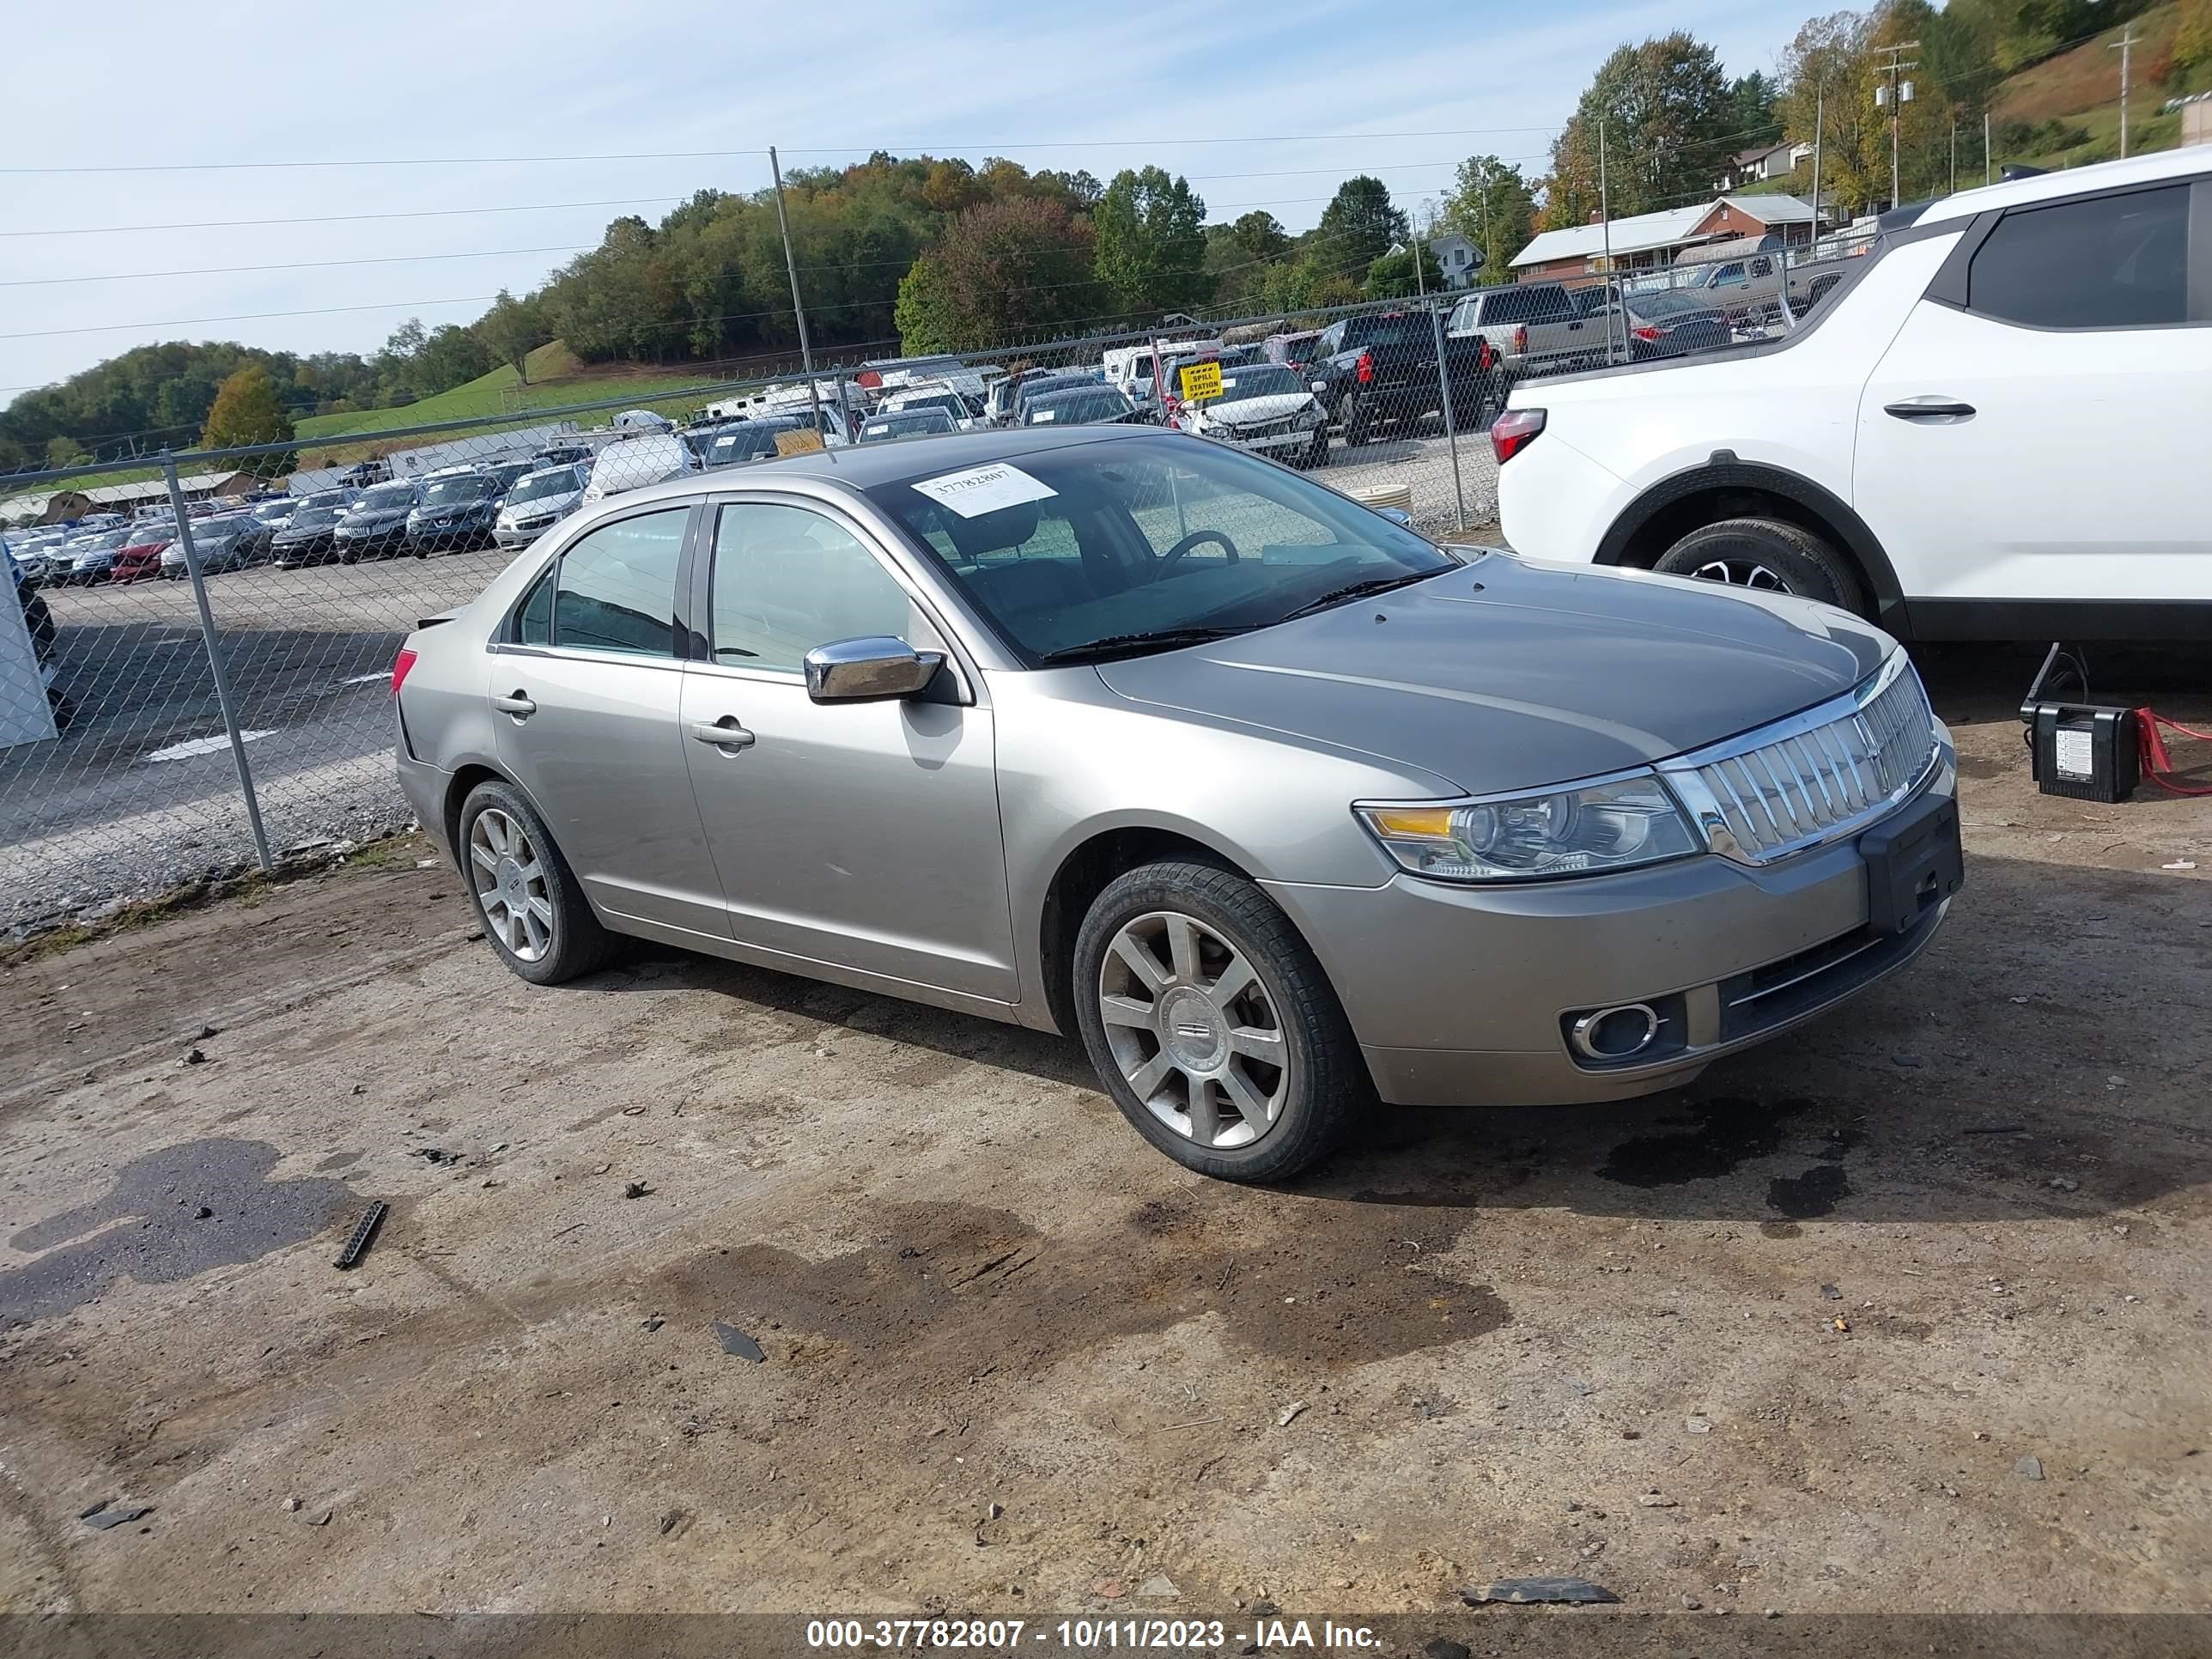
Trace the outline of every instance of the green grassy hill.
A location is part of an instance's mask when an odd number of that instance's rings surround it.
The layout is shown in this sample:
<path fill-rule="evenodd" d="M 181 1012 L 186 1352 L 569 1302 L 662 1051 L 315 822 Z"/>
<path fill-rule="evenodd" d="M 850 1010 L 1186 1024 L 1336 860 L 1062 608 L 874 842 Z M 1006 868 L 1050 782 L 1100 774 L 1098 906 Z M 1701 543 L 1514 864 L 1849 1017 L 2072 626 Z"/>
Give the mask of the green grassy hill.
<path fill-rule="evenodd" d="M 2022 70 L 2002 82 L 1990 108 L 1999 133 L 1994 148 L 1997 161 L 2054 167 L 2084 165 L 2118 155 L 2118 52 L 2111 49 L 2125 31 L 2117 27 L 2080 46 Z M 2176 75 L 2172 56 L 2181 15 L 2177 3 L 2155 6 L 2132 20 L 2137 42 L 2132 52 L 2130 151 L 2137 154 L 2173 147 L 2179 140 L 2180 116 L 2160 112 L 2168 96 L 2212 86 L 2212 66 L 2200 65 L 2190 74 Z"/>
<path fill-rule="evenodd" d="M 522 414 L 528 410 L 630 398 L 649 408 L 687 390 L 718 382 L 715 372 L 701 368 L 656 370 L 612 365 L 593 366 L 580 364 L 562 343 L 556 341 L 529 355 L 530 380 L 526 384 L 513 367 L 504 365 L 473 380 L 405 406 L 307 417 L 296 423 L 296 436 L 309 442 L 446 422 Z"/>

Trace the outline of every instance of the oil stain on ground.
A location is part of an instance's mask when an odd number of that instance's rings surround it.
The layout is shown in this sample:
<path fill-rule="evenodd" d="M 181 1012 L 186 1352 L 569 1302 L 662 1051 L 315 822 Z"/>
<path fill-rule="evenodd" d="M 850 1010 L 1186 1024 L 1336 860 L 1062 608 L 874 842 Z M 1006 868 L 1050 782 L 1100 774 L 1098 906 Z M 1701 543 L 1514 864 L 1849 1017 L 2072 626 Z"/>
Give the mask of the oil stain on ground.
<path fill-rule="evenodd" d="M 17 1253 L 46 1252 L 24 1267 L 0 1273 L 0 1328 L 48 1318 L 77 1309 L 125 1277 L 146 1284 L 180 1282 L 216 1267 L 242 1264 L 312 1237 L 331 1223 L 349 1195 L 344 1182 L 319 1176 L 274 1182 L 268 1178 L 281 1156 L 273 1146 L 258 1141 L 211 1138 L 169 1146 L 133 1160 L 117 1171 L 113 1186 L 101 1198 L 21 1229 L 8 1242 Z"/>
<path fill-rule="evenodd" d="M 1725 1097 L 1700 1103 L 1696 1127 L 1688 1133 L 1638 1137 L 1616 1146 L 1596 1173 L 1601 1178 L 1632 1188 L 1654 1188 L 1731 1176 L 1747 1162 L 1771 1156 L 1803 1135 L 1796 1121 L 1816 1106 L 1809 1098 L 1788 1098 L 1770 1103 L 1747 1097 Z M 1766 1205 L 1784 1215 L 1799 1220 L 1827 1215 L 1850 1189 L 1840 1162 L 1861 1139 L 1855 1129 L 1828 1129 L 1815 1166 L 1797 1176 L 1774 1179 L 1767 1188 Z"/>
<path fill-rule="evenodd" d="M 1152 1200 L 1121 1218 L 1111 1237 L 1051 1237 L 1008 1212 L 953 1202 L 890 1206 L 878 1243 L 818 1262 L 769 1244 L 750 1244 L 695 1259 L 662 1276 L 662 1301 L 729 1316 L 749 1330 L 779 1329 L 823 1362 L 841 1361 L 901 1390 L 957 1383 L 982 1370 L 1035 1376 L 1071 1355 L 1122 1337 L 1158 1332 L 1209 1314 L 1220 1316 L 1230 1346 L 1309 1365 L 1342 1367 L 1477 1337 L 1508 1323 L 1510 1313 L 1488 1286 L 1468 1284 L 1425 1264 L 1455 1242 L 1457 1230 L 1432 1209 L 1381 1205 L 1343 1206 L 1322 1227 L 1291 1201 L 1239 1193 Z"/>

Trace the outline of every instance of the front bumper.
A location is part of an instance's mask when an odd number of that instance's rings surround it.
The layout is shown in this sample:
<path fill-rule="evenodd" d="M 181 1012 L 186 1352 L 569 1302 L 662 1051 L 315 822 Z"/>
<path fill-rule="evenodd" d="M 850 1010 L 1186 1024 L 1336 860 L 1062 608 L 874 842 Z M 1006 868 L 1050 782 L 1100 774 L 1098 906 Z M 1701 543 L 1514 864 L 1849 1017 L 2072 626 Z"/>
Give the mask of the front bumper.
<path fill-rule="evenodd" d="M 1759 868 L 1709 854 L 1617 875 L 1510 887 L 1467 888 L 1401 875 L 1377 889 L 1263 884 L 1313 947 L 1340 997 L 1382 1098 L 1400 1104 L 1571 1104 L 1623 1099 L 1687 1083 L 1716 1058 L 1753 1046 L 1839 1005 L 1915 957 L 1940 929 L 1948 902 L 1904 935 L 1870 933 L 1866 867 L 1852 838 Z M 1566 1023 L 1577 1012 L 1632 1002 L 1664 1004 L 1679 1023 L 1660 1057 L 1640 1063 L 1595 1064 L 1577 1060 L 1567 1044 Z M 1956 775 L 1948 757 L 1935 778 L 1897 811 L 1932 795 L 1954 796 Z"/>

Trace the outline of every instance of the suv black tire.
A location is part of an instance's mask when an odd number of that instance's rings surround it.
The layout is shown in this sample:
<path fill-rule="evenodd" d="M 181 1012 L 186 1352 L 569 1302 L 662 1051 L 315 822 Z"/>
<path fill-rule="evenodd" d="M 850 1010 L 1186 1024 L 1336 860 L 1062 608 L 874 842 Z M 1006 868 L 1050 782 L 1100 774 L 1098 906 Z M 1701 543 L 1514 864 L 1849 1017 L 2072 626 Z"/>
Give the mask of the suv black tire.
<path fill-rule="evenodd" d="M 1784 520 L 1747 517 L 1718 521 L 1698 528 L 1680 538 L 1658 559 L 1652 568 L 1662 574 L 1694 577 L 1716 566 L 1729 568 L 1729 582 L 1826 602 L 1864 616 L 1866 603 L 1859 579 L 1850 561 L 1815 533 Z M 1774 580 L 1744 580 L 1743 577 L 1761 570 Z"/>
<path fill-rule="evenodd" d="M 522 979 L 537 985 L 556 985 L 594 970 L 607 960 L 615 941 L 600 923 L 577 878 L 542 820 L 520 791 L 500 781 L 487 781 L 473 787 L 465 799 L 458 818 L 455 840 L 457 858 L 471 905 L 504 965 Z M 479 817 L 495 809 L 521 825 L 543 869 L 545 894 L 553 913 L 552 936 L 546 954 L 534 961 L 523 959 L 511 949 L 486 911 L 471 866 L 471 834 Z"/>
<path fill-rule="evenodd" d="M 1286 916 L 1254 883 L 1228 870 L 1194 862 L 1168 861 L 1138 867 L 1111 881 L 1093 902 L 1079 929 L 1073 956 L 1073 1000 L 1085 1049 L 1117 1108 L 1146 1139 L 1185 1167 L 1212 1178 L 1255 1184 L 1285 1181 L 1308 1169 L 1334 1150 L 1356 1119 L 1372 1109 L 1376 1098 L 1370 1074 L 1341 1005 L 1316 959 Z M 1158 1118 L 1129 1084 L 1110 1044 L 1100 1005 L 1102 971 L 1115 937 L 1132 921 L 1161 911 L 1191 917 L 1246 957 L 1284 1040 L 1286 1094 L 1271 1127 L 1251 1145 L 1226 1149 L 1205 1146 Z"/>

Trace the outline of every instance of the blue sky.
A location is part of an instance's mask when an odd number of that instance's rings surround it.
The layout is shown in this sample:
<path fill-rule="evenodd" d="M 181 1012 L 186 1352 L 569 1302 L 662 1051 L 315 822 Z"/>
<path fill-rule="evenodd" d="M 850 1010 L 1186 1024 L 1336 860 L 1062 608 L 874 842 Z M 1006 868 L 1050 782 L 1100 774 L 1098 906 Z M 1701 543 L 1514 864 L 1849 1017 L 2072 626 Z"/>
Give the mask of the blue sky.
<path fill-rule="evenodd" d="M 1540 172 L 1550 137 L 1601 58 L 1619 43 L 1680 26 L 1716 45 L 1732 73 L 1766 70 L 1809 9 L 1802 3 L 1418 1 L 1388 10 L 1320 0 L 1234 5 L 970 3 L 665 9 L 593 0 L 535 0 L 528 8 L 393 1 L 374 9 L 110 0 L 103 6 L 25 8 L 14 21 L 8 149 L 0 166 L 0 401 L 147 340 L 228 338 L 289 350 L 371 349 L 410 314 L 430 325 L 471 319 L 497 289 L 527 289 L 624 210 L 656 217 L 697 187 L 751 190 L 768 182 L 764 146 L 777 143 L 788 166 L 843 163 L 879 147 L 1111 173 L 1152 161 L 1189 176 L 1216 219 L 1263 206 L 1294 230 L 1310 226 L 1343 176 L 1372 171 L 1412 210 L 1444 190 L 1462 156 L 1493 152 Z M 325 221 L 201 228 L 116 228 L 305 218 Z M 213 268 L 371 261 L 198 275 Z M 360 165 L 198 167 L 245 161 Z"/>

